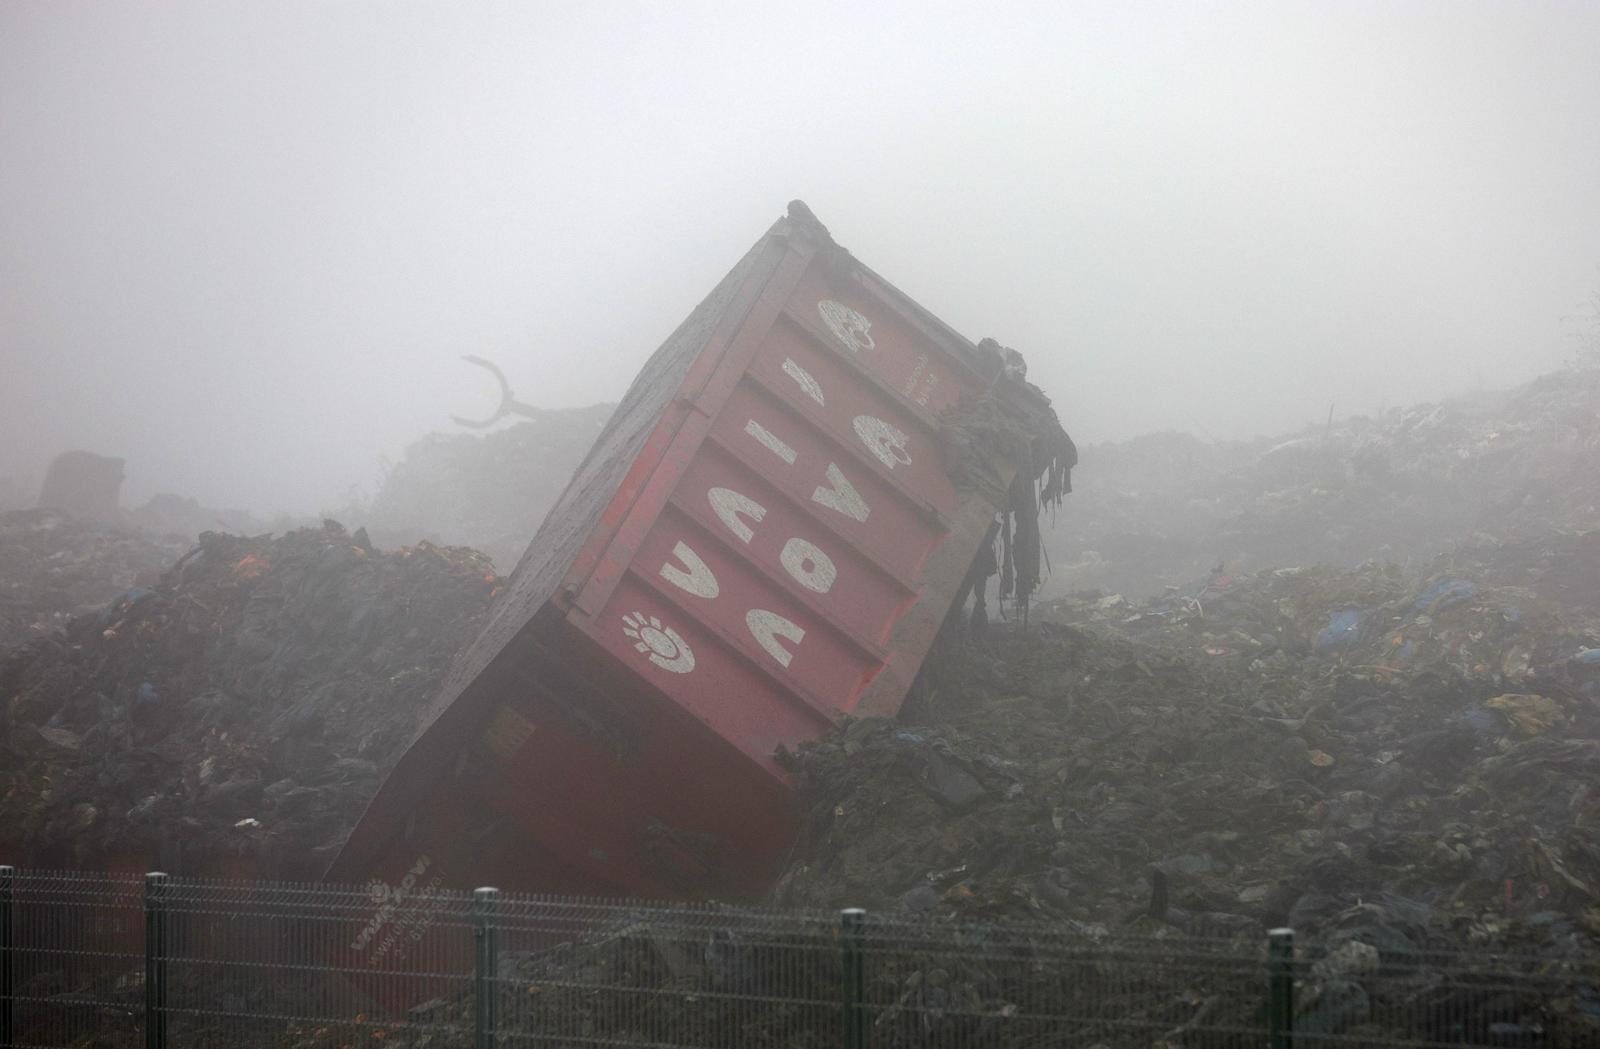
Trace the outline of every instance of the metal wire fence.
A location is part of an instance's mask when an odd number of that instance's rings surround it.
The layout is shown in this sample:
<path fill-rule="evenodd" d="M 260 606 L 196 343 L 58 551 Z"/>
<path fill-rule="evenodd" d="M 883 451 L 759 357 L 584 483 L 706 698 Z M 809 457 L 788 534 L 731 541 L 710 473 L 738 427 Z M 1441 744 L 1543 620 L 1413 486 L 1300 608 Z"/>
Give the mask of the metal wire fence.
<path fill-rule="evenodd" d="M 1600 1046 L 1600 963 L 1579 945 L 1535 958 L 1433 952 L 1357 938 L 1296 944 L 1289 930 L 1255 936 L 1114 936 L 1081 924 L 951 922 L 862 913 L 802 913 L 710 905 L 654 905 L 457 892 L 429 883 L 422 868 L 389 886 L 237 884 L 170 878 L 22 871 L 0 867 L 0 1047 L 284 1047 L 288 1049 L 488 1049 L 492 1047 L 704 1047 L 710 1049 L 1151 1047 L 1320 1046 Z"/>

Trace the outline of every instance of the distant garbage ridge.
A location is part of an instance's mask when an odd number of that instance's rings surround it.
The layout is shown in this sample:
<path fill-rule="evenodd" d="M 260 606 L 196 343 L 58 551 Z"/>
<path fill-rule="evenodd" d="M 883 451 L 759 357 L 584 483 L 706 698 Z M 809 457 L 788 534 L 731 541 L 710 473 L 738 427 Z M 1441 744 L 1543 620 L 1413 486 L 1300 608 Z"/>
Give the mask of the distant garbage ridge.
<path fill-rule="evenodd" d="M 1326 564 L 1349 568 L 1371 560 L 1416 568 L 1457 546 L 1483 540 L 1510 540 L 1594 527 L 1600 516 L 1600 368 L 1573 368 L 1547 375 L 1513 390 L 1479 394 L 1335 422 L 1286 437 L 1240 442 L 1207 442 L 1170 432 L 1084 448 L 1076 480 L 1079 495 L 1044 532 L 1052 568 L 1044 593 L 1058 595 L 1090 588 L 1141 599 L 1206 576 L 1219 565 L 1235 575 L 1278 566 Z"/>

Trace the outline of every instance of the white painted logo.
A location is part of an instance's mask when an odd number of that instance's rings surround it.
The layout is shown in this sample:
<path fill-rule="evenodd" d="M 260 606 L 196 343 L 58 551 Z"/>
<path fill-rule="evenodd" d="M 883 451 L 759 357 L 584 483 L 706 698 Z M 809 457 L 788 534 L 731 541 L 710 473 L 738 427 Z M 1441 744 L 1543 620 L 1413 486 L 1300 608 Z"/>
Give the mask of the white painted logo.
<path fill-rule="evenodd" d="M 906 447 L 908 436 L 891 424 L 875 416 L 859 415 L 852 422 L 857 435 L 876 458 L 892 471 L 897 465 L 908 465 L 913 461 Z"/>
<path fill-rule="evenodd" d="M 670 672 L 683 674 L 691 672 L 695 666 L 695 659 L 691 650 L 682 637 L 672 628 L 664 626 L 658 618 L 637 611 L 623 616 L 623 633 L 635 641 L 634 648 L 641 653 L 648 653 L 649 660 L 657 666 Z"/>
<path fill-rule="evenodd" d="M 828 328 L 844 345 L 854 352 L 870 351 L 876 347 L 870 332 L 870 321 L 856 310 L 840 302 L 825 299 L 818 302 L 818 310 Z"/>
<path fill-rule="evenodd" d="M 753 636 L 765 651 L 782 666 L 787 667 L 792 661 L 793 653 L 779 644 L 778 638 L 784 638 L 798 645 L 804 638 L 806 631 L 790 620 L 774 612 L 760 609 L 753 609 L 746 613 L 746 623 Z"/>
<path fill-rule="evenodd" d="M 825 406 L 825 397 L 821 386 L 813 376 L 792 359 L 786 358 L 782 366 L 784 373 L 794 380 L 803 392 L 820 406 Z"/>
<path fill-rule="evenodd" d="M 673 554 L 683 567 L 665 562 L 659 570 L 659 576 L 689 593 L 706 599 L 715 599 L 720 593 L 718 581 L 709 566 L 685 542 L 679 541 L 674 548 Z"/>

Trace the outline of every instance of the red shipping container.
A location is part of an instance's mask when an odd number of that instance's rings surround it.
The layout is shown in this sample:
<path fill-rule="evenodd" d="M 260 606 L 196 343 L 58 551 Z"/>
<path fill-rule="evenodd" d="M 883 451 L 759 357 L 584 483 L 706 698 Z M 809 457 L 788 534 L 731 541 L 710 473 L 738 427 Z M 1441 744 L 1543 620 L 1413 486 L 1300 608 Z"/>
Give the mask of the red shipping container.
<path fill-rule="evenodd" d="M 986 536 L 1017 464 L 999 464 L 986 486 L 956 485 L 944 463 L 940 416 L 967 395 L 999 396 L 1019 416 L 1048 402 L 1006 373 L 1002 356 L 975 347 L 844 252 L 799 204 L 755 245 L 647 364 L 522 559 L 485 633 L 458 663 L 416 740 L 394 769 L 328 875 L 337 881 L 370 880 L 383 905 L 368 940 L 379 942 L 405 926 L 408 903 L 432 885 L 647 897 L 740 896 L 767 888 L 793 836 L 796 816 L 778 751 L 824 735 L 840 716 L 896 713 Z"/>

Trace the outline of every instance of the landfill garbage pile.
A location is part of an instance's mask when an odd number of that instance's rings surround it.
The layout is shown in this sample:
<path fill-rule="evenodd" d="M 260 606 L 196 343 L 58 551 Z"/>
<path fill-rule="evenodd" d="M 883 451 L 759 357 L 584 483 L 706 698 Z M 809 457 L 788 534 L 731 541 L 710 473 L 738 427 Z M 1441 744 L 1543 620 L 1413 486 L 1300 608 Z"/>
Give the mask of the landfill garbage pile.
<path fill-rule="evenodd" d="M 848 721 L 830 738 L 789 756 L 807 825 L 771 902 L 829 917 L 840 906 L 865 906 L 880 923 L 904 922 L 905 943 L 944 943 L 935 953 L 875 940 L 867 991 L 874 1002 L 873 1045 L 1025 1044 L 1059 1036 L 1063 1016 L 1096 1045 L 1237 1045 L 1262 1024 L 1260 968 L 1226 959 L 1259 959 L 1266 929 L 1289 924 L 1299 935 L 1298 1033 L 1361 1043 L 1594 1045 L 1600 1038 L 1600 531 L 1461 549 L 1414 573 L 1391 567 L 1290 569 L 1212 578 L 1155 602 L 1092 593 L 1036 607 L 1030 632 L 996 627 L 984 641 L 946 636 L 899 719 Z M 803 1009 L 743 1012 L 740 995 L 776 992 L 795 1003 L 835 1000 L 828 937 L 763 954 L 781 935 L 746 932 L 735 909 L 690 931 L 659 915 L 630 916 L 538 951 L 507 951 L 501 963 L 536 1029 L 619 1043 L 661 1031 L 738 1032 L 739 1045 L 836 1045 L 837 1018 Z M 467 995 L 418 1005 L 412 1019 L 470 1029 L 472 1000 Z M 385 1045 L 439 1045 L 432 1031 L 394 1029 Z M 306 1032 L 301 1049 L 337 1044 L 337 1033 Z M 964 919 L 1014 921 L 997 930 Z"/>
<path fill-rule="evenodd" d="M 610 417 L 615 405 L 603 404 L 576 409 L 542 412 L 540 418 L 483 434 L 432 434 L 412 444 L 385 479 L 373 500 L 366 519 L 373 533 L 473 547 L 487 554 L 502 572 L 509 573 Z"/>
<path fill-rule="evenodd" d="M 1442 552 L 1489 537 L 1505 540 L 1592 528 L 1600 506 L 1600 368 L 1575 368 L 1548 375 L 1519 388 L 1333 422 L 1284 439 L 1210 443 L 1180 434 L 1159 434 L 1085 449 L 1077 481 L 1080 494 L 1063 512 L 1060 527 L 1045 534 L 1053 567 L 1046 594 L 1096 587 L 1141 598 L 1204 575 L 1218 564 L 1237 574 L 1280 565 L 1330 564 L 1350 568 L 1375 557 L 1417 569 Z"/>
<path fill-rule="evenodd" d="M 55 510 L 20 510 L 0 514 L 0 653 L 55 632 L 74 616 L 100 606 L 135 584 L 153 582 L 184 548 L 103 524 L 81 520 Z"/>
<path fill-rule="evenodd" d="M 1559 956 L 1600 947 L 1600 566 L 1600 532 L 1458 551 L 1417 574 L 1391 568 L 1289 570 L 1211 579 L 1189 593 L 1139 605 L 1116 595 L 1086 595 L 1035 608 L 1033 630 L 945 644 L 898 721 L 859 720 L 791 757 L 808 825 L 774 897 L 785 905 L 884 907 L 933 916 L 1040 918 L 1107 933 L 1175 931 L 1258 937 L 1267 926 L 1289 925 L 1308 935 L 1361 941 L 1382 952 L 1480 948 Z"/>
<path fill-rule="evenodd" d="M 133 585 L 99 610 L 83 614 L 0 661 L 0 844 L 9 863 L 97 870 L 160 868 L 183 873 L 295 878 L 318 877 L 411 735 L 456 651 L 474 636 L 501 581 L 480 553 L 425 544 L 384 552 L 332 521 L 275 538 L 209 534 L 149 585 Z"/>

